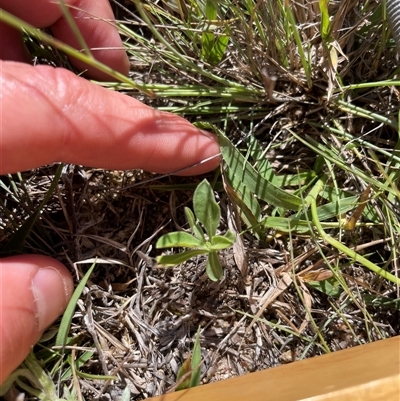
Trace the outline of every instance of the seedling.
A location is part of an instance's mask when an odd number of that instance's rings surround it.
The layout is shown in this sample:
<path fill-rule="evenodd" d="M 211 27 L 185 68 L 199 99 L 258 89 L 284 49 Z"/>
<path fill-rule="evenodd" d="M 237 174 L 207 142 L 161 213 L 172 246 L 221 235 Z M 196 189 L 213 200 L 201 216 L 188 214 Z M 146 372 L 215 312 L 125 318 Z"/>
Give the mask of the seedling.
<path fill-rule="evenodd" d="M 177 376 L 177 380 L 178 384 L 175 391 L 177 391 L 193 387 L 199 386 L 200 382 L 201 374 L 201 358 L 200 335 L 200 328 L 199 326 L 196 336 L 195 341 L 192 352 L 187 358 L 182 365 L 178 372 Z"/>
<path fill-rule="evenodd" d="M 207 180 L 203 180 L 197 187 L 194 194 L 193 203 L 194 214 L 189 208 L 185 207 L 185 214 L 192 234 L 182 231 L 169 233 L 159 238 L 155 248 L 171 248 L 176 247 L 193 248 L 177 254 L 167 255 L 162 255 L 157 257 L 158 264 L 164 266 L 174 266 L 178 264 L 183 263 L 195 256 L 203 254 L 207 254 L 208 258 L 206 268 L 207 275 L 211 280 L 216 281 L 222 278 L 223 272 L 218 256 L 217 252 L 233 245 L 235 241 L 235 235 L 229 230 L 223 235 L 216 235 L 217 229 L 221 215 L 220 208 L 216 201 L 211 187 Z"/>

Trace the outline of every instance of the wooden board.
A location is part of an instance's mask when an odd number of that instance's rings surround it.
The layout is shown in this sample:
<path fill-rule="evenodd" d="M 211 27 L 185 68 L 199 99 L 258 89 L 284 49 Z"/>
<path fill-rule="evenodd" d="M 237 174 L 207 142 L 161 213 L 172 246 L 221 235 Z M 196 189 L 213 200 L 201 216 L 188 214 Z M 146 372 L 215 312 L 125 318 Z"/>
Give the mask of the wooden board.
<path fill-rule="evenodd" d="M 218 382 L 149 399 L 149 401 L 267 401 L 311 400 L 316 401 L 325 400 L 334 401 L 400 401 L 400 336 L 380 341 L 313 358 Z"/>

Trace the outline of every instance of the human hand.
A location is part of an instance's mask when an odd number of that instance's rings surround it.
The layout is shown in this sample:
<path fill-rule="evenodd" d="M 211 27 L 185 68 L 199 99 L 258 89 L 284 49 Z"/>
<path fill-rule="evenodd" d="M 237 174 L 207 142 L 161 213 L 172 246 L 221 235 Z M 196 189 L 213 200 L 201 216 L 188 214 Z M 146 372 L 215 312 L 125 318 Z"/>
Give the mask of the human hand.
<path fill-rule="evenodd" d="M 202 133 L 185 120 L 172 114 L 156 111 L 131 98 L 95 85 L 65 70 L 44 66 L 33 67 L 22 63 L 27 57 L 20 40 L 20 35 L 5 25 L 0 25 L 0 58 L 13 61 L 0 61 L 1 115 L 0 128 L 0 174 L 21 171 L 57 161 L 111 169 L 132 169 L 139 168 L 155 172 L 168 173 L 191 165 L 219 153 L 219 148 L 214 136 Z M 0 384 L 20 364 L 46 328 L 62 313 L 73 291 L 72 279 L 66 267 L 54 259 L 38 255 L 8 257 L 0 260 Z M 121 48 L 122 44 L 115 28 L 100 19 L 87 19 L 87 14 L 76 9 L 85 10 L 103 19 L 113 19 L 109 3 L 105 0 L 69 0 L 64 2 L 75 7 L 71 11 L 89 48 Z M 52 0 L 37 0 L 28 2 L 20 0 L 0 0 L 0 6 L 39 28 L 49 27 L 57 38 L 78 48 L 58 5 Z M 95 58 L 126 75 L 130 66 L 124 50 L 104 50 L 94 53 Z M 181 173 L 188 175 L 209 171 L 218 165 L 218 158 Z M 104 74 L 89 69 L 88 74 L 97 79 L 105 78 Z M 79 68 L 86 68 L 81 63 L 73 62 Z"/>

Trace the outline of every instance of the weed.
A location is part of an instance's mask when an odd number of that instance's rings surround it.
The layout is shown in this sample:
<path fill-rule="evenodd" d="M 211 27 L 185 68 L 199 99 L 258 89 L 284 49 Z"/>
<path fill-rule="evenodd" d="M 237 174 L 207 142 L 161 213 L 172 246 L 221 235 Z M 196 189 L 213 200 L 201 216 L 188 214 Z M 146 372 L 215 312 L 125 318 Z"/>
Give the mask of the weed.
<path fill-rule="evenodd" d="M 194 249 L 176 254 L 157 256 L 157 264 L 164 266 L 174 266 L 182 263 L 196 256 L 203 254 L 207 255 L 206 271 L 210 279 L 214 281 L 221 279 L 223 276 L 223 271 L 218 256 L 217 252 L 230 247 L 235 243 L 235 235 L 229 230 L 223 235 L 217 235 L 217 230 L 221 216 L 220 208 L 214 197 L 213 191 L 207 180 L 203 180 L 197 187 L 193 196 L 193 207 L 195 215 L 189 208 L 185 208 L 186 219 L 193 234 L 185 232 L 171 232 L 159 238 L 156 244 L 156 248 L 186 247 Z"/>

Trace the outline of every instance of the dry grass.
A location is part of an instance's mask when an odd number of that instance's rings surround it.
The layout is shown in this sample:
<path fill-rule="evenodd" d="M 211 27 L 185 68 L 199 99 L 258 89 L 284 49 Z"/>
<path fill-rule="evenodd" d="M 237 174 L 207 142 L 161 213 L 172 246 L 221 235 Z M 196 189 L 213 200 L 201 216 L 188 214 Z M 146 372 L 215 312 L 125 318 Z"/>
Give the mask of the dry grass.
<path fill-rule="evenodd" d="M 129 387 L 135 401 L 174 390 L 178 369 L 190 352 L 197 327 L 201 326 L 202 382 L 207 383 L 397 335 L 400 330 L 398 304 L 384 305 L 384 299 L 398 299 L 398 288 L 347 257 L 320 239 L 316 233 L 283 233 L 268 227 L 265 241 L 259 240 L 237 217 L 237 210 L 219 185 L 218 198 L 223 214 L 220 230 L 231 229 L 243 234 L 235 247 L 221 255 L 225 270 L 225 278 L 215 284 L 207 278 L 202 257 L 171 269 L 155 267 L 155 241 L 161 234 L 185 227 L 183 206 L 190 205 L 193 190 L 201 177 L 183 178 L 169 177 L 147 183 L 151 175 L 143 172 L 122 172 L 87 169 L 79 166 L 67 166 L 60 182 L 25 244 L 25 252 L 49 254 L 64 262 L 80 278 L 97 257 L 97 266 L 77 306 L 70 332 L 71 344 L 64 352 L 77 360 L 87 351 L 94 353 L 78 370 L 91 375 L 60 380 L 70 364 L 57 367 L 51 339 L 38 346 L 35 352 L 38 360 L 53 355 L 44 366 L 63 394 L 63 387 L 73 388 L 86 399 L 119 400 L 125 387 Z M 228 10 L 225 18 L 234 20 L 229 26 L 230 44 L 222 61 L 216 67 L 199 61 L 194 48 L 188 47 L 185 29 L 196 31 L 195 22 L 179 29 L 165 28 L 159 24 L 171 26 L 179 14 L 169 3 L 156 1 L 159 18 L 148 12 L 159 32 L 187 58 L 199 64 L 206 73 L 194 72 L 189 62 L 181 67 L 180 74 L 171 54 L 146 25 L 118 6 L 116 16 L 132 30 L 127 44 L 133 65 L 132 77 L 154 87 L 159 96 L 155 101 L 133 94 L 151 105 L 185 114 L 189 119 L 210 121 L 224 128 L 231 140 L 241 149 L 247 136 L 254 135 L 265 148 L 265 156 L 280 175 L 314 171 L 320 162 L 338 193 L 360 194 L 371 184 L 374 192 L 369 206 L 376 219 L 370 227 L 359 226 L 350 232 L 329 228 L 329 234 L 381 266 L 396 274 L 399 254 L 399 202 L 382 191 L 382 168 L 394 166 L 390 173 L 396 188 L 399 164 L 380 152 L 375 159 L 370 151 L 374 146 L 398 157 L 398 132 L 375 119 L 344 111 L 338 100 L 346 101 L 397 121 L 399 96 L 396 86 L 379 86 L 347 92 L 339 88 L 350 84 L 381 81 L 394 75 L 397 64 L 394 47 L 389 45 L 387 26 L 378 11 L 380 2 L 332 1 L 330 7 L 338 63 L 334 69 L 321 40 L 318 4 L 300 1 L 293 8 L 303 44 L 309 45 L 310 76 L 305 72 L 296 42 L 286 43 L 281 37 L 288 28 L 279 18 L 278 2 L 250 2 L 255 11 L 253 16 L 243 13 L 243 20 Z M 22 174 L 21 182 L 16 177 L 3 179 L 2 200 L 8 199 L 7 209 L 3 208 L 1 241 L 5 244 L 15 230 L 40 203 L 54 176 L 55 165 Z M 186 93 L 189 84 L 228 93 L 228 84 L 217 79 L 247 88 L 248 92 L 220 98 L 207 92 L 191 96 Z M 342 284 L 339 293 L 331 294 L 320 284 L 329 278 L 335 278 Z M 277 78 L 274 96 L 268 100 L 266 74 Z M 159 84 L 178 85 L 181 92 L 171 95 Z M 312 139 L 325 147 L 318 154 L 308 145 Z M 337 150 L 337 161 L 326 162 L 327 151 Z M 370 184 L 358 175 L 358 169 L 376 180 Z M 115 375 L 117 380 L 95 380 L 95 375 Z M 124 5 L 138 15 L 136 6 L 124 0 Z M 273 212 L 271 205 L 263 205 L 265 212 Z M 171 20 L 161 14 L 161 9 L 172 15 Z M 231 2 L 236 8 L 243 3 Z"/>

